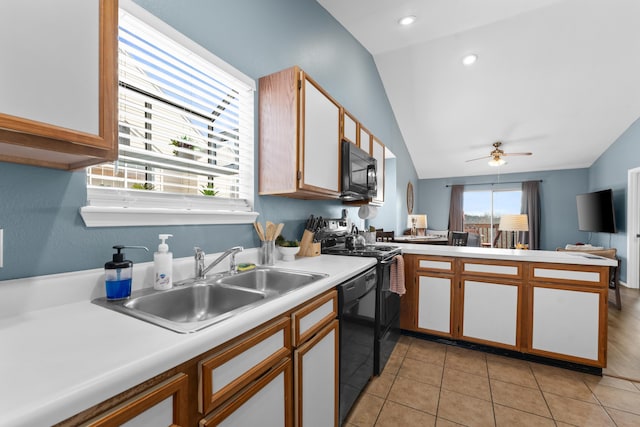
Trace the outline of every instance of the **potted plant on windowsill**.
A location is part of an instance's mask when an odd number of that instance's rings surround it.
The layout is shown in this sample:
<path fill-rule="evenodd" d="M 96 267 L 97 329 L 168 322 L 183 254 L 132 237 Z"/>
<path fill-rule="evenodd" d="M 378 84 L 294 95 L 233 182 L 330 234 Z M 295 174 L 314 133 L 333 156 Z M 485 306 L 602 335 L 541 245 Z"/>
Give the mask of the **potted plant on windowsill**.
<path fill-rule="evenodd" d="M 299 252 L 300 248 L 299 249 L 300 243 L 296 240 L 286 240 L 282 235 L 278 235 L 275 242 L 281 255 L 283 261 L 295 261 L 295 255 Z"/>
<path fill-rule="evenodd" d="M 215 187 L 213 182 L 209 182 L 206 186 L 202 186 L 200 193 L 205 196 L 216 196 L 219 192 L 219 190 L 215 190 Z"/>
<path fill-rule="evenodd" d="M 184 150 L 188 150 L 195 151 L 196 149 L 195 145 L 192 144 L 192 139 L 187 136 L 183 136 L 179 139 L 171 139 L 171 145 L 183 149 L 181 150 L 173 150 L 173 154 L 178 157 L 185 158 L 192 160 L 196 160 L 197 156 L 196 154 L 191 154 L 184 151 Z"/>

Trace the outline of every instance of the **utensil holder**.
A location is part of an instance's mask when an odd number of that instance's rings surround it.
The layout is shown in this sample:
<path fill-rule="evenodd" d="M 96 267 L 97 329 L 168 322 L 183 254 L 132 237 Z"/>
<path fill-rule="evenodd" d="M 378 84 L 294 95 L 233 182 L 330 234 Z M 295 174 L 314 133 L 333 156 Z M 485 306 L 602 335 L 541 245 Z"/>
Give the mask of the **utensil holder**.
<path fill-rule="evenodd" d="M 273 266 L 275 263 L 275 240 L 265 240 L 267 241 L 262 241 L 260 251 L 259 253 L 260 257 L 260 265 Z"/>

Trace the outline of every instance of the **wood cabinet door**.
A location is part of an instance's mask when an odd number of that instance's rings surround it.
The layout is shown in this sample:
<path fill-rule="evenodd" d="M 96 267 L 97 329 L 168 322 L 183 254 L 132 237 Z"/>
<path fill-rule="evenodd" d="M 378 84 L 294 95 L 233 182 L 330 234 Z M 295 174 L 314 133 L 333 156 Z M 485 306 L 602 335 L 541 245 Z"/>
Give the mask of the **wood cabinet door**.
<path fill-rule="evenodd" d="M 439 335 L 452 336 L 453 330 L 453 311 L 454 289 L 454 280 L 453 276 L 419 272 L 416 276 L 417 278 L 417 328 L 423 332 Z"/>
<path fill-rule="evenodd" d="M 591 365 L 604 367 L 605 363 L 604 347 L 606 347 L 606 335 L 607 319 L 601 316 L 602 306 L 607 304 L 606 293 L 600 290 L 586 288 L 578 289 L 559 289 L 555 286 L 533 285 L 531 289 L 531 324 L 529 333 L 531 337 L 530 353 Z"/>
<path fill-rule="evenodd" d="M 371 156 L 375 158 L 377 162 L 377 192 L 375 196 L 372 200 L 373 204 L 382 205 L 384 201 L 385 173 L 385 151 L 386 149 L 383 143 L 378 140 L 374 135 L 371 139 L 370 149 L 369 152 Z"/>
<path fill-rule="evenodd" d="M 179 374 L 136 396 L 86 424 L 91 427 L 110 427 L 120 426 L 125 423 L 130 427 L 165 426 L 186 427 L 188 416 L 188 379 L 186 374 Z"/>
<path fill-rule="evenodd" d="M 462 339 L 479 342 L 484 344 L 508 348 L 519 352 L 520 346 L 520 286 L 515 282 L 504 282 L 487 279 L 475 279 L 462 278 L 462 329 L 460 333 Z"/>
<path fill-rule="evenodd" d="M 295 425 L 301 427 L 325 427 L 338 425 L 339 349 L 339 320 L 334 320 L 294 352 L 295 376 L 294 398 L 295 402 Z"/>
<path fill-rule="evenodd" d="M 302 100 L 302 115 L 303 120 L 301 144 L 301 161 L 302 179 L 300 185 L 302 189 L 310 190 L 338 195 L 340 178 L 339 173 L 340 149 L 340 107 L 323 89 L 307 76 L 304 74 Z"/>
<path fill-rule="evenodd" d="M 272 427 L 291 427 L 291 419 L 292 409 L 291 400 L 292 366 L 291 359 L 286 359 L 243 390 L 230 401 L 200 421 L 200 427 L 228 427 L 249 426 Z"/>
<path fill-rule="evenodd" d="M 4 64 L 0 73 L 0 160 L 66 169 L 78 169 L 88 165 L 114 159 L 117 154 L 117 64 L 117 30 L 118 0 L 69 0 L 65 2 L 6 0 L 0 6 L 0 42 Z"/>
<path fill-rule="evenodd" d="M 341 138 L 350 142 L 357 145 L 358 137 L 358 122 L 350 113 L 343 109 L 342 118 L 342 133 Z"/>

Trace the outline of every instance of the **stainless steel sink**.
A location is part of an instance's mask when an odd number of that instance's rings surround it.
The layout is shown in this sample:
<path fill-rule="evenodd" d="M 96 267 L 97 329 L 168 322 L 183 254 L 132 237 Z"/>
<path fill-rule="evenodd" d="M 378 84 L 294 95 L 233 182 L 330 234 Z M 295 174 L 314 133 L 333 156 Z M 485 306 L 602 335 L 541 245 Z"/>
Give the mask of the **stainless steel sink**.
<path fill-rule="evenodd" d="M 170 290 L 159 291 L 149 288 L 133 292 L 129 299 L 115 301 L 99 298 L 91 301 L 96 304 L 180 333 L 194 332 L 229 318 L 241 312 L 257 306 L 294 290 L 322 279 L 328 275 L 270 268 L 258 268 L 254 270 L 233 275 L 218 275 L 207 279 L 183 281 Z"/>
<path fill-rule="evenodd" d="M 217 282 L 225 285 L 254 290 L 271 294 L 276 294 L 281 295 L 314 282 L 326 276 L 322 274 L 302 272 L 262 267 L 247 272 L 224 277 L 217 280 Z"/>

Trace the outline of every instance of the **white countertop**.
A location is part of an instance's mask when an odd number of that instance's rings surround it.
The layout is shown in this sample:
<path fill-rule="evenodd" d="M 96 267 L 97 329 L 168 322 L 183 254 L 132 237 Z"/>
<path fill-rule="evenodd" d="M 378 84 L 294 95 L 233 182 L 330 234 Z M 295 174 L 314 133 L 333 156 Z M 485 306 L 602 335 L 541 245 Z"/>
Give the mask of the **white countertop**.
<path fill-rule="evenodd" d="M 65 419 L 165 371 L 239 335 L 321 293 L 375 264 L 374 258 L 321 255 L 289 262 L 276 262 L 276 267 L 328 274 L 326 278 L 195 333 L 180 334 L 104 308 L 91 303 L 91 299 L 104 295 L 101 269 L 91 271 L 0 282 L 0 425 L 23 426 L 50 425 Z M 147 277 L 152 263 L 134 266 L 134 290 L 137 269 L 140 277 Z M 191 260 L 182 259 L 183 271 L 189 271 L 193 268 Z"/>
<path fill-rule="evenodd" d="M 410 254 L 489 259 L 551 263 L 604 266 L 618 266 L 615 260 L 586 253 L 577 252 L 530 250 L 506 249 L 475 247 L 419 244 L 397 243 L 393 244 L 401 247 L 404 254 Z"/>

